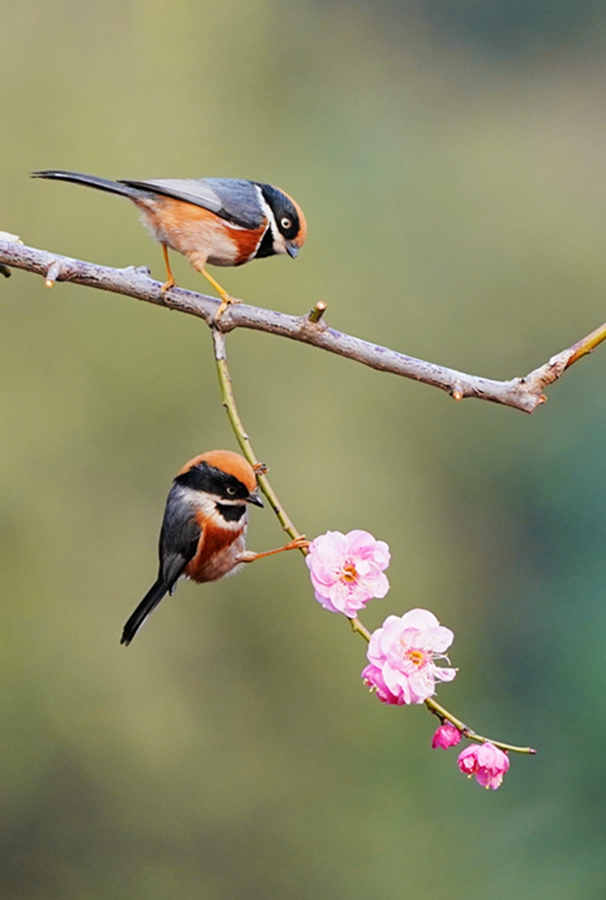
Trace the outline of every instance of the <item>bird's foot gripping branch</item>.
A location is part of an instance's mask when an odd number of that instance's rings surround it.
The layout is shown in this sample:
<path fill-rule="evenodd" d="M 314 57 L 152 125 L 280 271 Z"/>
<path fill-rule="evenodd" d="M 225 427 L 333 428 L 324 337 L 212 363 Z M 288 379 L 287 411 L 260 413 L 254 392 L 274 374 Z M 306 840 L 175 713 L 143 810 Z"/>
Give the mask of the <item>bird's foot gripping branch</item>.
<path fill-rule="evenodd" d="M 389 615 L 382 626 L 371 634 L 360 621 L 358 614 L 371 599 L 385 597 L 390 587 L 385 573 L 390 561 L 390 551 L 387 544 L 363 530 L 355 530 L 345 534 L 330 531 L 299 547 L 306 560 L 316 600 L 327 610 L 344 615 L 349 621 L 353 630 L 368 642 L 367 664 L 360 677 L 381 702 L 396 706 L 424 704 L 441 722 L 432 739 L 432 747 L 446 749 L 457 744 L 464 738 L 473 742 L 460 753 L 457 759 L 459 770 L 487 788 L 498 789 L 509 766 L 509 753 L 534 754 L 534 748 L 514 746 L 480 735 L 433 699 L 437 683 L 453 681 L 458 670 L 452 667 L 446 653 L 454 638 L 453 632 L 440 624 L 434 614 L 424 609 L 412 609 L 400 617 Z M 265 466 L 258 461 L 237 410 L 227 360 L 224 334 L 213 328 L 214 350 L 223 402 L 240 448 L 257 475 L 259 486 L 285 530 L 294 541 L 302 537 L 282 506 L 268 480 Z"/>

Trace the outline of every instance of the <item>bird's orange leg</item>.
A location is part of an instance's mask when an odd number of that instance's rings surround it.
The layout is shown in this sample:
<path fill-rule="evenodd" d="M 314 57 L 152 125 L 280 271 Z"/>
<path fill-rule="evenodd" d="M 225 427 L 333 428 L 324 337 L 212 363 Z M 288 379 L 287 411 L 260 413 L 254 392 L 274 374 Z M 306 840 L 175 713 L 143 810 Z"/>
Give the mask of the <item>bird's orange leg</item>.
<path fill-rule="evenodd" d="M 285 551 L 297 549 L 306 549 L 309 545 L 309 543 L 304 536 L 302 536 L 293 540 L 284 546 L 280 548 L 260 553 L 256 553 L 252 551 L 247 551 L 238 558 L 238 563 L 249 563 L 265 557 L 273 555 Z"/>
<path fill-rule="evenodd" d="M 169 259 L 168 252 L 168 248 L 166 244 L 161 244 L 162 248 L 167 272 L 167 281 L 162 285 L 161 289 L 161 293 L 164 294 L 173 287 L 177 285 L 171 269 Z"/>
<path fill-rule="evenodd" d="M 221 303 L 214 318 L 220 317 L 224 313 L 227 306 L 233 303 L 243 302 L 235 298 L 228 294 L 210 274 L 206 270 L 205 266 L 198 269 L 214 288 L 221 298 Z"/>

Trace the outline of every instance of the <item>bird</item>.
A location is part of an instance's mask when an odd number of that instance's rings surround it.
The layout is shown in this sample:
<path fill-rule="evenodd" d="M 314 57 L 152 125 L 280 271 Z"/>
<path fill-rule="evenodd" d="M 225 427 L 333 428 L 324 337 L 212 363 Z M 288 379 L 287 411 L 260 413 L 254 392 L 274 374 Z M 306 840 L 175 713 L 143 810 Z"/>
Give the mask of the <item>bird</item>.
<path fill-rule="evenodd" d="M 31 177 L 72 182 L 127 197 L 139 208 L 143 223 L 162 247 L 168 277 L 162 287 L 163 294 L 176 285 L 168 255 L 169 248 L 183 254 L 195 269 L 207 279 L 221 297 L 220 314 L 231 302 L 238 302 L 206 271 L 206 265 L 223 266 L 238 266 L 255 259 L 284 254 L 295 258 L 306 240 L 307 228 L 306 219 L 299 205 L 286 193 L 270 184 L 242 179 L 225 178 L 134 180 L 113 181 L 100 177 L 64 170 L 45 170 L 31 173 Z"/>
<path fill-rule="evenodd" d="M 245 563 L 292 549 L 305 549 L 309 544 L 302 535 L 280 548 L 260 553 L 246 550 L 245 540 L 248 521 L 247 503 L 262 507 L 254 469 L 242 455 L 228 450 L 212 450 L 199 455 L 188 461 L 174 478 L 167 499 L 159 540 L 159 570 L 157 579 L 125 624 L 120 643 L 128 646 L 142 625 L 166 594 L 172 595 L 180 578 L 185 577 L 199 583 L 214 581 L 240 570 Z"/>

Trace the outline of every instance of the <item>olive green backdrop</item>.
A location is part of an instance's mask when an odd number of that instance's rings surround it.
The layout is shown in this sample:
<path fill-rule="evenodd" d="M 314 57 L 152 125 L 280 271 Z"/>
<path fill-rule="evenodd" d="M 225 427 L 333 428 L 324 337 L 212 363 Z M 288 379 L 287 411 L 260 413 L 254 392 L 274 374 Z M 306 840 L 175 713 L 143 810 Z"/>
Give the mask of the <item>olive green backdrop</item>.
<path fill-rule="evenodd" d="M 460 674 L 438 697 L 482 732 L 539 748 L 536 759 L 515 757 L 502 790 L 488 793 L 458 774 L 455 753 L 428 749 L 434 722 L 423 708 L 388 709 L 367 693 L 359 679 L 366 650 L 343 621 L 315 604 L 303 562 L 296 553 L 261 562 L 232 579 L 203 588 L 183 582 L 128 650 L 117 645 L 122 624 L 155 577 L 157 535 L 169 481 L 186 459 L 207 448 L 235 446 L 218 394 L 208 331 L 199 321 L 117 296 L 59 283 L 49 292 L 38 277 L 17 271 L 0 285 L 0 894 L 8 900 L 172 900 L 176 898 L 280 900 L 436 898 L 602 899 L 605 891 L 606 425 L 606 349 L 572 369 L 534 416 L 472 401 L 455 404 L 443 393 L 266 335 L 235 333 L 228 340 L 235 388 L 245 424 L 281 498 L 302 532 L 366 528 L 392 545 L 391 593 L 370 606 L 363 619 L 370 628 L 414 606 L 428 607 L 457 634 L 451 657 Z M 163 279 L 161 250 L 147 238 L 129 202 L 73 186 L 30 181 L 29 170 L 58 167 L 120 178 L 243 176 L 276 183 L 297 198 L 309 218 L 309 241 L 296 262 L 280 258 L 215 273 L 233 295 L 296 315 L 325 299 L 331 325 L 414 355 L 495 378 L 525 373 L 606 319 L 605 19 L 600 4 L 588 2 L 293 3 L 276 0 L 119 0 L 4 3 L 0 34 L 0 226 L 35 246 L 113 266 L 148 264 Z M 251 510 L 250 546 L 258 550 L 278 545 L 283 536 L 270 511 Z M 207 290 L 203 280 L 179 258 L 174 269 L 183 286 Z"/>

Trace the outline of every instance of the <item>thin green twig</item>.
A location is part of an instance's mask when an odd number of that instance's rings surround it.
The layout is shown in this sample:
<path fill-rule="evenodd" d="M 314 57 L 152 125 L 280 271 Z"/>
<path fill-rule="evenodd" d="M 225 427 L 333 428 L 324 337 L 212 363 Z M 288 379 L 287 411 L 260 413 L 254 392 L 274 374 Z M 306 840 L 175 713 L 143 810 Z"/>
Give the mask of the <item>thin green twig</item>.
<path fill-rule="evenodd" d="M 216 328 L 212 328 L 215 357 L 223 403 L 236 438 L 244 456 L 255 470 L 260 488 L 280 522 L 284 530 L 293 540 L 302 537 L 287 514 L 280 502 L 267 477 L 265 465 L 259 461 L 255 454 L 238 412 L 233 392 L 231 377 L 228 369 L 224 334 Z M 306 556 L 307 550 L 302 547 L 301 552 Z"/>
<path fill-rule="evenodd" d="M 225 334 L 217 328 L 212 328 L 214 351 L 223 403 L 236 438 L 243 454 L 255 471 L 260 488 L 284 529 L 292 539 L 302 537 L 283 507 L 268 480 L 265 465 L 258 460 L 252 446 L 237 409 L 231 379 L 227 362 Z M 427 698 L 425 702 L 426 707 L 442 721 L 449 721 L 468 739 L 481 743 L 489 742 L 505 751 L 527 754 L 535 754 L 535 749 L 528 747 L 518 747 L 484 737 L 478 734 L 431 698 Z M 348 618 L 353 631 L 369 643 L 371 634 L 357 617 Z M 307 548 L 300 548 L 303 555 L 308 553 Z"/>

